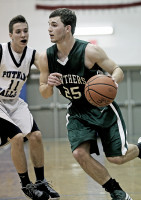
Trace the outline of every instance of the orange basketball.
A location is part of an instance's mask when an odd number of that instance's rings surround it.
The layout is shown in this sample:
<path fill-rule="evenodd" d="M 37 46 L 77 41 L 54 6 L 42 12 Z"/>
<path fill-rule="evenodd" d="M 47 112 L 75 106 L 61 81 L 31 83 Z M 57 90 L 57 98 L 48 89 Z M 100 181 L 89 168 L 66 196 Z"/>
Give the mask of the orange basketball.
<path fill-rule="evenodd" d="M 114 81 L 113 81 L 111 77 L 102 74 L 98 74 L 90 78 L 87 82 L 85 86 L 85 91 L 84 89 L 86 100 L 87 98 L 88 102 L 95 106 L 100 107 L 108 106 L 109 104 L 113 102 L 116 96 L 117 92 L 117 86 Z"/>

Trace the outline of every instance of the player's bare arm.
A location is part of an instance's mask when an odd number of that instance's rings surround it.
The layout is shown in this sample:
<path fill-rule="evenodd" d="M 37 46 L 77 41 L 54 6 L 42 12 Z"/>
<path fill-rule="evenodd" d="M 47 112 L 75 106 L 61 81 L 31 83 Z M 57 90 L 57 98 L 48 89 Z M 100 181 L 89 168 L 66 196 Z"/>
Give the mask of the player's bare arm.
<path fill-rule="evenodd" d="M 40 54 L 36 51 L 35 55 L 34 64 L 37 68 L 38 70 L 39 68 L 39 60 Z"/>
<path fill-rule="evenodd" d="M 49 72 L 48 67 L 48 63 L 46 55 L 46 53 L 44 53 L 40 55 L 39 62 L 40 78 L 40 83 L 39 90 L 42 96 L 42 97 L 47 98 L 51 96 L 52 96 L 53 92 L 53 87 L 49 87 L 47 83 L 48 81 Z"/>
<path fill-rule="evenodd" d="M 119 66 L 112 60 L 107 56 L 103 49 L 102 49 L 98 46 L 90 44 L 88 44 L 86 48 L 86 59 L 85 57 L 86 67 L 87 65 L 89 69 L 90 68 L 96 63 L 105 71 L 109 73 L 116 82 L 119 83 L 121 80 L 122 82 L 123 76 L 124 78 L 123 72 Z"/>
<path fill-rule="evenodd" d="M 48 98 L 53 95 L 53 87 L 56 86 L 60 85 L 61 83 L 61 79 L 62 75 L 59 73 L 49 73 L 48 64 L 46 53 L 44 53 L 40 55 L 39 63 L 40 75 L 40 87 L 39 89 L 41 94 L 44 98 Z"/>

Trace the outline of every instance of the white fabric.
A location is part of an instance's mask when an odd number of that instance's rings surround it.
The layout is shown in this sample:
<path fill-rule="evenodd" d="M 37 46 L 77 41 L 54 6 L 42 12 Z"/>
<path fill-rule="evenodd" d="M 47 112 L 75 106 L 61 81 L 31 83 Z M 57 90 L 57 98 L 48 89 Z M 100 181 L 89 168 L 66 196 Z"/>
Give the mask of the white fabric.
<path fill-rule="evenodd" d="M 21 64 L 18 68 L 15 64 L 10 54 L 7 43 L 2 43 L 2 57 L 0 65 L 0 99 L 14 99 L 18 97 L 23 86 L 27 79 L 28 73 L 29 75 L 30 65 L 33 55 L 33 51 L 35 51 L 31 48 L 27 47 L 25 56 L 21 63 Z M 19 63 L 19 60 L 17 60 L 17 63 Z"/>
<path fill-rule="evenodd" d="M 0 117 L 14 124 L 20 128 L 24 136 L 31 132 L 33 125 L 33 118 L 28 108 L 28 105 L 21 99 L 19 97 L 20 92 L 23 86 L 26 81 L 29 74 L 32 58 L 33 60 L 33 55 L 34 49 L 28 47 L 24 50 L 22 54 L 18 54 L 11 49 L 10 43 L 2 43 L 2 57 L 0 65 Z M 22 60 L 23 59 L 19 65 L 19 62 L 22 56 Z M 16 62 L 13 61 L 16 60 Z"/>
<path fill-rule="evenodd" d="M 117 117 L 117 122 L 119 130 L 121 141 L 121 149 L 122 155 L 125 155 L 127 151 L 127 148 L 125 146 L 125 137 L 124 133 L 125 135 L 121 120 L 120 119 L 119 115 L 115 108 L 113 104 L 111 103 L 110 105 L 113 110 L 115 113 Z M 126 131 L 126 136 L 127 134 L 127 129 Z M 126 143 L 127 145 L 128 147 L 128 142 Z"/>
<path fill-rule="evenodd" d="M 19 99 L 11 100 L 1 100 L 0 103 L 0 117 L 14 124 L 20 128 L 24 136 L 31 132 L 33 125 L 33 117 L 28 108 L 27 102 L 26 104 L 22 99 L 18 98 Z"/>

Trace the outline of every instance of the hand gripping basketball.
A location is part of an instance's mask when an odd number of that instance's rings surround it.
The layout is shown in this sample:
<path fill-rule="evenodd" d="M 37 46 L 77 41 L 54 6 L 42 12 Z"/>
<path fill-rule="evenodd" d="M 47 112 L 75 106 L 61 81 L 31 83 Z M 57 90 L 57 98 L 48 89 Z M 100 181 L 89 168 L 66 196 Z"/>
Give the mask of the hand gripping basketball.
<path fill-rule="evenodd" d="M 89 103 L 95 106 L 100 107 L 108 106 L 109 104 L 113 102 L 116 96 L 117 92 L 117 86 L 115 82 L 112 78 L 112 77 L 101 74 L 99 74 L 90 78 L 85 85 L 85 91 L 84 89 L 86 99 L 87 99 Z"/>

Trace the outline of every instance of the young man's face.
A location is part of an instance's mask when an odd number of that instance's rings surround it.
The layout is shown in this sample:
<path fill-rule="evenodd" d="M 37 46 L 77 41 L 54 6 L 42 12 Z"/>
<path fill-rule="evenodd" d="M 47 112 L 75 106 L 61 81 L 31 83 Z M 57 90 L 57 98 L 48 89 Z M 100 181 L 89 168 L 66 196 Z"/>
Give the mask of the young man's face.
<path fill-rule="evenodd" d="M 61 20 L 59 16 L 51 18 L 49 20 L 49 27 L 48 29 L 51 41 L 51 42 L 56 43 L 58 43 L 64 40 L 66 35 L 67 30 L 67 26 L 63 26 L 65 25 L 61 22 Z"/>
<path fill-rule="evenodd" d="M 24 49 L 28 42 L 29 35 L 28 31 L 28 27 L 27 23 L 17 23 L 13 25 L 13 33 L 9 33 L 9 35 L 12 41 L 12 47 L 14 47 L 16 49 L 20 48 Z"/>

